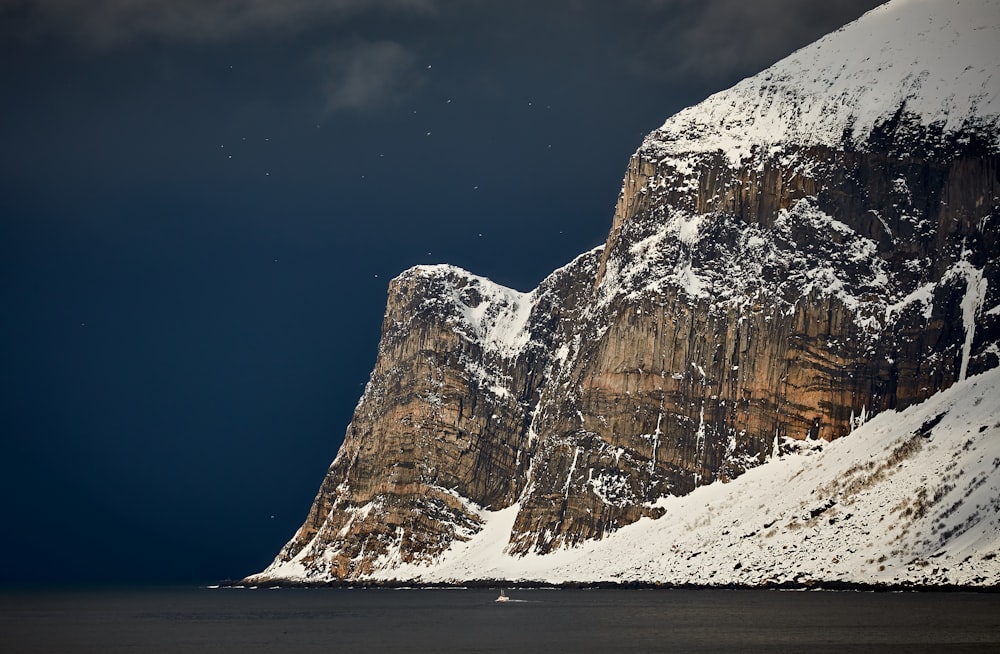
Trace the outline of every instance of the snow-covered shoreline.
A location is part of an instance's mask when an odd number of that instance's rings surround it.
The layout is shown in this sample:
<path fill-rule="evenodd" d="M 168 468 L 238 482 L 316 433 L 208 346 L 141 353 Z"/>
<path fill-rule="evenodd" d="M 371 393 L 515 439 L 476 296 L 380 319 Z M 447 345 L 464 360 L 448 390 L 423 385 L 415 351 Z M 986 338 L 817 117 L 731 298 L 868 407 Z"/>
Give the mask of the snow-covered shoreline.
<path fill-rule="evenodd" d="M 544 554 L 515 557 L 504 553 L 517 505 L 496 512 L 480 511 L 485 526 L 468 541 L 455 543 L 434 565 L 391 564 L 365 578 L 336 584 L 302 575 L 292 563 L 269 570 L 267 585 L 318 586 L 480 585 L 521 584 L 528 586 L 891 589 L 983 589 L 1000 587 L 1000 401 L 1000 368 L 968 379 L 902 412 L 883 412 L 842 439 L 829 443 L 807 443 L 769 461 L 729 483 L 704 486 L 687 496 L 663 498 L 657 503 L 665 512 L 661 518 L 640 520 L 598 540 Z"/>

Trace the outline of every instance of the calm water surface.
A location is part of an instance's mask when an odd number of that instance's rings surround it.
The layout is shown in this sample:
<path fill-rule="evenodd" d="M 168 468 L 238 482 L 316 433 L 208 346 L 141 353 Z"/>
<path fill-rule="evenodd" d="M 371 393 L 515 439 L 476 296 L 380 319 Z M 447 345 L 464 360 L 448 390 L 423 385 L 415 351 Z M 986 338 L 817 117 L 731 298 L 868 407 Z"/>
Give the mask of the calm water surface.
<path fill-rule="evenodd" d="M 458 590 L 234 589 L 161 589 L 153 590 L 0 592 L 0 653 L 61 652 L 187 652 L 439 652 L 737 652 L 760 651 L 859 652 L 1000 651 L 1000 595 L 965 593 L 884 593 L 670 590 L 512 590 L 509 604 L 495 604 L 496 591 L 481 589 Z"/>

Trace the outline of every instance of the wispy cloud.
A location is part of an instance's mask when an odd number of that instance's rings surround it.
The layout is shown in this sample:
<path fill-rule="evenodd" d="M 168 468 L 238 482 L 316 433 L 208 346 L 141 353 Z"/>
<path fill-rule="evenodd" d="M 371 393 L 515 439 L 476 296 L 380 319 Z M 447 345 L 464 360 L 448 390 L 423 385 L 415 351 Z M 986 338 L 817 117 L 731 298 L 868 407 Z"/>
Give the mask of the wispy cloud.
<path fill-rule="evenodd" d="M 217 42 L 262 30 L 297 30 L 321 20 L 344 18 L 370 12 L 431 12 L 439 0 L 0 0 L 0 23 L 4 24 L 4 34 L 7 38 L 52 35 L 66 37 L 91 46 L 112 47 L 146 39 L 189 42 Z"/>
<path fill-rule="evenodd" d="M 680 74 L 706 79 L 722 79 L 747 70 L 755 71 L 764 68 L 799 47 L 858 17 L 864 12 L 881 4 L 885 0 L 842 0 L 835 2 L 818 3 L 813 0 L 758 0 L 750 3 L 742 0 L 629 0 L 629 5 L 649 14 L 662 26 L 659 37 L 639 45 L 641 64 L 650 73 L 655 65 L 670 76 Z"/>
<path fill-rule="evenodd" d="M 831 24 L 838 26 L 855 18 L 879 2 L 870 0 L 837 3 L 793 2 L 786 0 L 767 0 L 750 3 L 737 0 L 708 3 L 700 18 L 685 35 L 686 44 L 691 55 L 684 64 L 699 74 L 715 70 L 726 71 L 750 63 L 753 68 L 763 68 L 788 53 L 790 37 L 799 36 L 803 46 L 831 30 Z"/>
<path fill-rule="evenodd" d="M 323 90 L 325 101 L 325 112 L 366 109 L 383 103 L 419 84 L 420 78 L 413 53 L 398 43 L 391 41 L 361 42 L 345 48 L 339 48 L 323 53 L 319 58 L 323 73 Z"/>

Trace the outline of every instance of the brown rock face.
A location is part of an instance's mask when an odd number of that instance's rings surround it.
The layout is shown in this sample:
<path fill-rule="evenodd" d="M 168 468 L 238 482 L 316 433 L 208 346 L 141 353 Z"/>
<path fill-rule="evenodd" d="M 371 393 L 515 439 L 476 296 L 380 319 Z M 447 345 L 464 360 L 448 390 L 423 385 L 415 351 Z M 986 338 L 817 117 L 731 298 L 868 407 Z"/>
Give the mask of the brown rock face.
<path fill-rule="evenodd" d="M 879 411 L 911 405 L 965 377 L 1000 364 L 1000 116 L 968 117 L 945 123 L 907 113 L 907 103 L 919 99 L 924 77 L 902 74 L 899 100 L 861 133 L 845 101 L 872 97 L 860 79 L 882 79 L 884 69 L 865 58 L 847 65 L 835 38 L 824 42 L 835 61 L 803 55 L 671 119 L 647 139 L 629 163 L 607 243 L 556 271 L 531 293 L 519 293 L 450 266 L 417 267 L 391 283 L 376 365 L 346 435 L 305 523 L 268 569 L 252 579 L 314 581 L 384 575 L 403 564 L 427 564 L 483 529 L 484 512 L 517 506 L 507 553 L 545 552 L 601 536 L 645 516 L 659 517 L 658 499 L 735 477 L 773 455 L 784 439 L 838 439 Z M 833 75 L 842 92 L 824 97 L 826 86 L 821 75 Z M 973 84 L 972 108 L 988 96 Z"/>
<path fill-rule="evenodd" d="M 535 427 L 547 436 L 537 456 L 549 463 L 546 473 L 534 475 L 532 492 L 525 497 L 512 536 L 512 552 L 541 551 L 593 537 L 652 512 L 649 503 L 664 494 L 684 494 L 701 484 L 732 478 L 771 455 L 782 437 L 836 439 L 879 411 L 916 403 L 965 375 L 998 365 L 998 318 L 980 309 L 971 322 L 961 307 L 974 303 L 983 309 L 997 305 L 999 157 L 975 146 L 955 156 L 903 156 L 820 149 L 752 161 L 739 170 L 728 170 L 719 158 L 707 158 L 696 173 L 697 193 L 678 193 L 670 160 L 659 168 L 642 150 L 631 161 L 595 283 L 595 306 L 582 330 L 581 348 L 563 374 L 561 390 L 542 396 L 543 416 L 554 417 Z M 808 174 L 778 165 L 788 159 L 815 162 Z"/>
<path fill-rule="evenodd" d="M 340 450 L 321 487 L 306 522 L 279 555 L 276 563 L 293 560 L 309 578 L 358 578 L 395 563 L 428 562 L 456 541 L 465 540 L 480 529 L 479 509 L 502 508 L 516 502 L 524 490 L 539 438 L 529 429 L 541 389 L 550 372 L 554 344 L 567 338 L 576 325 L 596 269 L 597 253 L 593 251 L 553 275 L 531 294 L 521 294 L 448 266 L 414 268 L 391 282 L 376 366 Z"/>
<path fill-rule="evenodd" d="M 685 494 L 701 484 L 730 479 L 769 457 L 783 437 L 836 439 L 876 412 L 917 402 L 966 375 L 998 365 L 1000 319 L 990 308 L 1000 304 L 998 262 L 1000 158 L 971 135 L 964 146 L 914 154 L 905 150 L 889 125 L 879 136 L 890 145 L 870 150 L 814 148 L 755 159 L 734 170 L 719 157 L 698 158 L 696 190 L 678 176 L 674 160 L 641 149 L 630 162 L 607 244 L 557 271 L 531 294 L 514 292 L 450 266 L 417 267 L 391 282 L 377 363 L 342 445 L 304 524 L 262 578 L 357 579 L 403 563 L 426 563 L 481 529 L 480 511 L 521 505 L 507 548 L 512 554 L 549 550 L 605 534 L 644 516 L 659 516 L 654 501 L 667 494 Z"/>

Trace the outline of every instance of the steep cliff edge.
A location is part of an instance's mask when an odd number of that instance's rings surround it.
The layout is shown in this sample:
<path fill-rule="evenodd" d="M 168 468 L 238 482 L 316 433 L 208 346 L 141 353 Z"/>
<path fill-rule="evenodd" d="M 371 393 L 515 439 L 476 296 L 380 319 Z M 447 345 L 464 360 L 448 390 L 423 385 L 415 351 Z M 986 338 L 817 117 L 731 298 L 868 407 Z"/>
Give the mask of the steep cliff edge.
<path fill-rule="evenodd" d="M 407 271 L 391 282 L 376 366 L 356 408 L 344 442 L 322 484 L 307 519 L 264 576 L 311 578 L 358 578 L 405 562 L 431 562 L 456 541 L 464 541 L 480 530 L 480 509 L 508 507 L 523 494 L 539 439 L 530 428 L 541 390 L 559 361 L 556 346 L 580 320 L 600 254 L 596 249 L 556 272 L 531 293 L 519 293 L 452 266 L 420 266 Z"/>
<path fill-rule="evenodd" d="M 514 516 L 504 540 L 508 555 L 543 554 L 603 537 L 642 518 L 663 516 L 662 497 L 687 495 L 703 484 L 733 479 L 773 456 L 786 439 L 837 439 L 889 409 L 903 409 L 1000 362 L 1000 57 L 1000 2 L 895 0 L 736 86 L 676 115 L 648 137 L 629 163 L 607 243 L 552 274 L 532 293 L 519 293 L 450 266 L 415 267 L 392 282 L 375 370 L 305 524 L 258 580 L 385 577 L 401 565 L 434 566 L 444 553 L 482 532 L 485 516 L 504 509 Z"/>

